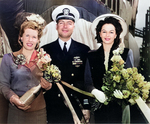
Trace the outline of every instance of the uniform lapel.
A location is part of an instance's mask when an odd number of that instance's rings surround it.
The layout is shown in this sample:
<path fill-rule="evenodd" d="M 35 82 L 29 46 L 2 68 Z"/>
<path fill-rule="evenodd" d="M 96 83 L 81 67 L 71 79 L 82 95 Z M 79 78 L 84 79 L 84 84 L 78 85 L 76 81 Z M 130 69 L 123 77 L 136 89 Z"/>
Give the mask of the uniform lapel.
<path fill-rule="evenodd" d="M 74 54 L 75 50 L 76 52 L 78 48 L 74 40 L 71 39 L 71 42 L 70 47 L 68 51 L 69 56 L 70 55 Z"/>

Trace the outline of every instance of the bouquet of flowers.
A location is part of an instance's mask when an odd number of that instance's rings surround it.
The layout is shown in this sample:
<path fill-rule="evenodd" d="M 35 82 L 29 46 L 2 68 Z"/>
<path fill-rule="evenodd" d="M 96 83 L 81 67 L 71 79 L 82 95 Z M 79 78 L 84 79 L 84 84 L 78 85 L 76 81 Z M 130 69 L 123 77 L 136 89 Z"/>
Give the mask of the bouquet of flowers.
<path fill-rule="evenodd" d="M 46 70 L 44 72 L 44 78 L 49 82 L 57 82 L 61 80 L 61 73 L 59 69 L 56 65 L 50 64 L 52 65 L 47 66 Z"/>
<path fill-rule="evenodd" d="M 144 81 L 144 77 L 140 74 L 138 72 L 137 68 L 133 67 L 134 68 L 130 68 L 124 69 L 124 62 L 120 55 L 121 52 L 119 48 L 118 49 L 113 51 L 114 56 L 111 59 L 113 62 L 112 68 L 105 73 L 103 80 L 104 85 L 103 83 L 102 89 L 108 98 L 106 102 L 104 104 L 106 105 L 111 101 L 115 100 L 116 101 L 120 104 L 120 102 L 125 101 L 125 103 L 127 102 L 131 103 L 131 105 L 135 104 L 136 102 L 135 100 L 139 98 L 140 96 L 145 102 L 148 97 L 149 97 L 150 83 L 150 82 Z"/>
<path fill-rule="evenodd" d="M 57 66 L 52 64 L 50 66 L 50 60 L 51 62 L 50 56 L 47 54 L 46 53 L 41 47 L 39 54 L 38 52 L 38 59 L 37 66 L 38 66 L 40 70 L 42 70 L 44 74 L 44 78 L 49 82 L 56 82 L 60 81 L 61 77 L 61 73 L 58 67 Z"/>

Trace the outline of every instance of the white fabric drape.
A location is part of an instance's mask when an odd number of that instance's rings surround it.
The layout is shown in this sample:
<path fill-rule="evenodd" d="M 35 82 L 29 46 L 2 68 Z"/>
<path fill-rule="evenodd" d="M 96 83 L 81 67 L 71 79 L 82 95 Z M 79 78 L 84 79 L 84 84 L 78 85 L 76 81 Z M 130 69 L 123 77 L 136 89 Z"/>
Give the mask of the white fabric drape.
<path fill-rule="evenodd" d="M 4 31 L 0 25 L 0 33 L 1 31 L 0 36 L 0 42 L 1 46 L 0 47 L 1 47 L 0 52 L 0 62 L 1 64 L 2 57 L 4 54 L 9 53 L 12 51 L 10 46 L 9 43 L 8 39 Z"/>
<path fill-rule="evenodd" d="M 1 35 L 0 33 L 1 41 L 3 44 L 3 51 L 4 49 L 3 54 L 10 53 L 12 51 L 10 46 L 9 43 L 8 39 L 4 31 L 0 25 L 0 31 L 2 32 Z"/>
<path fill-rule="evenodd" d="M 72 38 L 77 41 L 84 44 L 88 45 L 91 49 L 97 49 L 98 47 L 98 45 L 96 41 L 94 41 L 94 37 L 95 38 L 92 34 L 90 28 L 92 23 L 83 19 L 79 19 L 77 23 L 75 25 L 74 31 L 72 35 Z M 56 23 L 53 21 L 51 22 L 46 26 L 44 30 L 44 35 L 41 37 L 40 42 L 41 40 L 40 46 L 42 46 L 49 43 L 54 41 L 58 38 L 58 34 L 56 28 Z"/>
<path fill-rule="evenodd" d="M 91 50 L 96 49 L 100 46 L 95 39 L 95 34 L 92 33 L 91 29 L 91 25 L 92 23 L 87 21 L 83 19 L 79 19 L 77 23 L 75 24 L 75 28 L 73 33 L 72 36 L 73 39 L 81 43 L 88 45 L 91 49 Z M 56 23 L 53 21 L 51 22 L 45 27 L 44 34 L 40 40 L 41 41 L 40 46 L 42 46 L 49 43 L 54 41 L 58 38 L 58 34 L 56 28 Z M 134 65 L 136 68 L 139 64 L 139 60 L 140 56 L 139 49 L 134 37 L 133 37 L 131 33 L 128 32 L 126 36 L 126 40 L 124 41 L 125 43 L 125 47 L 132 49 L 134 58 Z"/>

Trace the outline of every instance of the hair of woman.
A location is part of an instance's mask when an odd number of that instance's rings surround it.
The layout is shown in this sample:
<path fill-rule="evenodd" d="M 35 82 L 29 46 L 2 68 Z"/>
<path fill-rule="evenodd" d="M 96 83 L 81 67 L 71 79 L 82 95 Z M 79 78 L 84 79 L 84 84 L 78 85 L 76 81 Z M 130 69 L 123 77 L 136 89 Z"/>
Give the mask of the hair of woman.
<path fill-rule="evenodd" d="M 123 30 L 121 25 L 119 21 L 119 20 L 116 19 L 112 17 L 107 17 L 103 20 L 100 20 L 97 26 L 96 27 L 96 35 L 95 39 L 97 39 L 98 43 L 102 43 L 103 42 L 100 36 L 99 32 L 101 32 L 102 26 L 105 24 L 112 24 L 114 26 L 116 31 L 117 37 L 116 37 L 114 42 L 116 46 L 119 46 L 120 42 L 121 42 L 119 36 L 120 38 L 120 35 Z"/>
<path fill-rule="evenodd" d="M 21 46 L 23 45 L 22 40 L 21 42 L 20 37 L 22 37 L 25 31 L 25 29 L 29 28 L 30 29 L 37 30 L 38 32 L 38 39 L 40 39 L 43 33 L 43 30 L 46 24 L 45 20 L 39 15 L 34 14 L 30 14 L 32 15 L 26 16 L 26 20 L 21 24 L 20 29 L 19 36 L 19 40 L 18 41 Z M 39 47 L 39 43 L 37 44 L 35 49 L 37 50 Z"/>

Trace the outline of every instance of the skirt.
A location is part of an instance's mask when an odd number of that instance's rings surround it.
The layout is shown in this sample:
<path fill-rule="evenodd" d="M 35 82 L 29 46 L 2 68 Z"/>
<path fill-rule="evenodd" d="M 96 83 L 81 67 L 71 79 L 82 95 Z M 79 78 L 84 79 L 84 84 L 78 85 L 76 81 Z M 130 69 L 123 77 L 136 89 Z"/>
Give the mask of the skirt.
<path fill-rule="evenodd" d="M 8 119 L 8 124 L 45 124 L 47 123 L 46 112 L 46 108 L 40 110 L 28 112 L 21 110 L 16 107 L 11 105 L 12 104 L 9 104 Z"/>
<path fill-rule="evenodd" d="M 8 109 L 8 103 L 9 105 L 8 99 L 7 101 L 1 93 L 0 95 L 0 124 L 6 124 L 7 123 Z"/>

